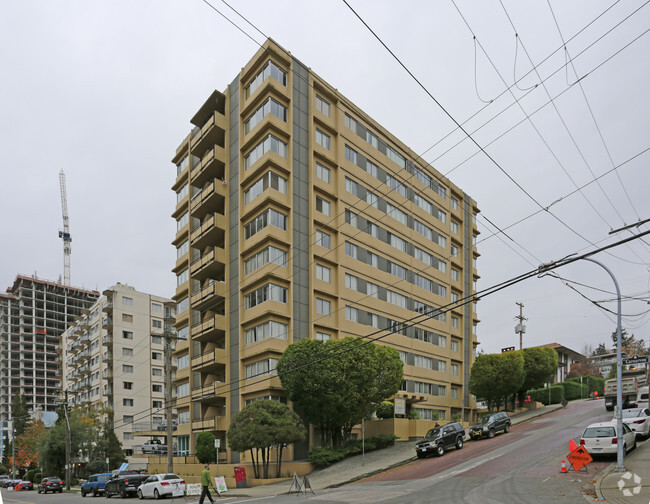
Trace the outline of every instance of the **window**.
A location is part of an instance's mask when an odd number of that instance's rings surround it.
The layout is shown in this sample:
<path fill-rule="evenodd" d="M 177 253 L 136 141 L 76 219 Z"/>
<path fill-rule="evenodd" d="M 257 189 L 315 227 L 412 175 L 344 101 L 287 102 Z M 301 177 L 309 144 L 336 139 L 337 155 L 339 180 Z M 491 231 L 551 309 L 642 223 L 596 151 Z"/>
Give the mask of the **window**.
<path fill-rule="evenodd" d="M 162 313 L 162 305 L 157 303 L 152 303 L 151 310 L 152 312 L 157 313 Z M 187 243 L 186 241 L 185 243 Z"/>
<path fill-rule="evenodd" d="M 346 306 L 346 320 L 352 321 L 354 322 L 358 322 L 358 309 L 348 306 Z"/>
<path fill-rule="evenodd" d="M 458 364 L 451 364 L 451 374 L 455 376 L 458 376 L 460 367 Z"/>
<path fill-rule="evenodd" d="M 372 297 L 377 298 L 379 297 L 378 292 L 379 294 L 379 287 L 378 285 L 368 281 L 366 283 L 366 294 Z"/>
<path fill-rule="evenodd" d="M 132 440 L 134 439 L 134 435 L 133 432 L 123 432 L 123 439 L 126 440 Z"/>
<path fill-rule="evenodd" d="M 454 197 L 450 197 L 450 204 L 452 209 L 454 210 L 458 210 L 458 200 Z"/>
<path fill-rule="evenodd" d="M 456 340 L 451 340 L 450 347 L 451 351 L 456 352 L 460 351 L 459 350 L 459 342 Z"/>
<path fill-rule="evenodd" d="M 365 201 L 371 206 L 375 207 L 373 208 L 378 208 L 379 206 L 379 197 L 375 194 L 372 192 L 368 190 L 366 193 Z"/>
<path fill-rule="evenodd" d="M 367 314 L 370 316 L 370 326 L 376 328 L 380 328 L 379 323 L 379 316 L 376 314 L 371 313 Z"/>
<path fill-rule="evenodd" d="M 328 117 L 330 116 L 330 104 L 320 96 L 316 94 L 316 109 L 324 115 Z"/>
<path fill-rule="evenodd" d="M 133 321 L 133 315 L 132 315 L 124 313 L 122 315 L 122 320 L 123 322 L 132 323 Z"/>
<path fill-rule="evenodd" d="M 459 295 L 456 293 L 452 292 L 451 295 L 451 302 L 453 303 L 457 303 L 459 298 Z"/>
<path fill-rule="evenodd" d="M 160 352 L 152 352 L 151 356 L 152 360 L 162 360 L 162 353 Z"/>
<path fill-rule="evenodd" d="M 183 198 L 189 194 L 189 185 L 186 183 L 177 193 L 177 203 L 179 203 Z"/>
<path fill-rule="evenodd" d="M 133 382 L 123 382 L 123 388 L 126 390 L 132 390 L 133 386 Z"/>
<path fill-rule="evenodd" d="M 184 355 L 177 358 L 177 370 L 179 370 L 185 368 L 189 366 L 189 354 Z"/>
<path fill-rule="evenodd" d="M 122 420 L 124 424 L 128 424 L 133 423 L 133 416 L 131 415 L 123 415 L 123 416 Z"/>
<path fill-rule="evenodd" d="M 159 393 L 163 392 L 163 386 L 160 384 L 153 384 L 152 387 L 152 392 L 159 392 Z"/>
<path fill-rule="evenodd" d="M 122 331 L 123 340 L 124 339 L 133 340 L 133 332 L 129 331 Z"/>
<path fill-rule="evenodd" d="M 408 217 L 406 213 L 389 203 L 386 203 L 386 211 L 387 215 L 391 216 L 399 222 L 404 225 L 408 225 Z"/>
<path fill-rule="evenodd" d="M 153 409 L 162 409 L 163 407 L 163 401 L 158 400 L 154 400 L 153 399 L 152 404 Z"/>
<path fill-rule="evenodd" d="M 378 227 L 377 225 L 373 223 L 368 221 L 367 226 L 367 230 L 365 231 L 373 237 L 378 238 L 379 236 Z"/>
<path fill-rule="evenodd" d="M 284 122 L 287 122 L 287 109 L 273 98 L 269 97 L 244 123 L 244 130 L 245 134 L 249 133 L 263 118 L 270 113 L 274 115 Z"/>
<path fill-rule="evenodd" d="M 178 302 L 177 305 L 177 309 L 179 314 L 189 309 L 189 299 L 186 297 Z"/>
<path fill-rule="evenodd" d="M 358 258 L 358 247 L 350 242 L 346 241 L 345 244 L 345 251 L 346 255 L 354 258 Z"/>
<path fill-rule="evenodd" d="M 287 263 L 287 252 L 272 246 L 268 246 L 248 259 L 244 263 L 244 273 L 249 274 L 269 263 L 277 264 L 285 267 Z"/>
<path fill-rule="evenodd" d="M 325 342 L 331 339 L 331 335 L 327 333 L 321 332 L 316 332 L 316 340 Z"/>
<path fill-rule="evenodd" d="M 190 387 L 189 383 L 183 383 L 185 384 L 178 385 L 176 388 L 176 395 L 178 398 L 188 396 L 190 392 Z"/>
<path fill-rule="evenodd" d="M 328 151 L 330 148 L 330 136 L 318 129 L 316 129 L 316 143 L 321 146 L 327 149 Z"/>
<path fill-rule="evenodd" d="M 129 297 L 122 296 L 121 301 L 122 299 L 122 304 L 126 306 L 132 306 L 133 304 L 133 299 Z"/>
<path fill-rule="evenodd" d="M 452 244 L 451 247 L 451 255 L 454 257 L 459 257 L 459 248 L 456 246 Z"/>
<path fill-rule="evenodd" d="M 253 363 L 245 366 L 245 377 L 246 379 L 269 374 L 275 374 L 275 370 L 277 365 L 278 359 L 271 358 Z"/>
<path fill-rule="evenodd" d="M 458 399 L 458 395 L 459 389 L 455 387 L 451 387 L 451 398 L 454 399 Z"/>
<path fill-rule="evenodd" d="M 152 335 L 152 344 L 162 344 L 162 338 L 163 337 L 159 336 Z"/>
<path fill-rule="evenodd" d="M 404 240 L 393 234 L 389 234 L 389 241 L 390 245 L 399 250 L 403 252 L 407 252 L 407 242 Z"/>
<path fill-rule="evenodd" d="M 452 220 L 450 224 L 451 226 L 451 232 L 455 234 L 458 234 L 459 232 L 459 226 L 457 222 L 453 221 Z"/>
<path fill-rule="evenodd" d="M 266 190 L 270 188 L 276 190 L 281 193 L 286 195 L 288 190 L 288 182 L 285 178 L 272 171 L 268 171 L 263 175 L 254 183 L 249 188 L 244 191 L 244 204 L 247 204 L 256 198 Z"/>
<path fill-rule="evenodd" d="M 133 366 L 131 365 L 127 365 L 123 364 L 122 367 L 122 372 L 126 374 L 131 373 L 133 373 Z"/>
<path fill-rule="evenodd" d="M 325 282 L 330 283 L 331 279 L 331 272 L 330 268 L 320 265 L 316 264 L 316 278 Z"/>
<path fill-rule="evenodd" d="M 451 319 L 451 326 L 454 328 L 458 328 L 459 326 L 459 318 L 454 316 L 452 316 Z"/>
<path fill-rule="evenodd" d="M 366 263 L 376 268 L 378 268 L 378 256 L 375 254 L 371 252 L 367 251 L 367 258 Z"/>
<path fill-rule="evenodd" d="M 275 338 L 287 340 L 288 338 L 288 325 L 286 324 L 274 321 L 268 321 L 251 328 L 245 330 L 244 335 L 246 345 L 268 338 Z"/>
<path fill-rule="evenodd" d="M 273 209 L 267 209 L 244 226 L 244 235 L 246 239 L 251 237 L 263 229 L 268 225 L 270 225 L 286 231 L 287 229 L 287 216 Z"/>
<path fill-rule="evenodd" d="M 159 377 L 163 375 L 163 370 L 159 368 L 152 368 L 152 376 L 156 376 Z"/>
<path fill-rule="evenodd" d="M 269 283 L 259 288 L 244 296 L 244 309 L 248 309 L 258 305 L 268 300 L 278 301 L 286 304 L 288 300 L 288 292 L 287 288 L 279 286 L 273 283 Z"/>
<path fill-rule="evenodd" d="M 356 195 L 358 194 L 358 186 L 357 182 L 356 182 L 351 179 L 347 177 L 345 177 L 345 190 L 350 193 Z"/>
<path fill-rule="evenodd" d="M 163 324 L 162 325 L 162 320 L 156 319 L 152 319 L 152 327 L 157 329 L 161 329 Z"/>
<path fill-rule="evenodd" d="M 251 166 L 265 154 L 268 152 L 273 152 L 287 159 L 287 144 L 270 133 L 269 135 L 252 149 L 244 158 L 244 169 L 246 170 Z"/>
<path fill-rule="evenodd" d="M 316 176 L 322 180 L 328 183 L 330 182 L 330 169 L 317 162 L 316 163 Z"/>
<path fill-rule="evenodd" d="M 178 219 L 177 224 L 177 231 L 179 231 L 189 223 L 189 216 L 188 212 L 186 212 Z"/>
<path fill-rule="evenodd" d="M 123 406 L 130 407 L 132 407 L 134 403 L 132 398 L 123 398 Z"/>
<path fill-rule="evenodd" d="M 391 274 L 401 279 L 406 279 L 407 277 L 407 269 L 401 266 L 391 262 L 390 265 L 391 270 Z"/>
<path fill-rule="evenodd" d="M 406 192 L 406 188 L 403 184 L 393 177 L 387 174 L 386 177 L 386 184 L 393 190 L 405 197 L 406 197 L 407 193 Z"/>
<path fill-rule="evenodd" d="M 187 340 L 189 336 L 189 326 L 186 326 L 177 330 L 177 338 L 180 340 Z"/>
<path fill-rule="evenodd" d="M 316 302 L 316 312 L 320 314 L 326 315 L 330 315 L 331 311 L 331 302 L 317 297 Z"/>
<path fill-rule="evenodd" d="M 322 213 L 327 216 L 330 216 L 330 210 L 331 206 L 330 202 L 327 201 L 320 197 L 316 197 L 316 210 Z"/>
<path fill-rule="evenodd" d="M 347 145 L 345 147 L 345 158 L 355 164 L 357 164 L 357 157 L 358 153 Z"/>
<path fill-rule="evenodd" d="M 177 275 L 177 286 L 180 286 L 185 283 L 189 280 L 189 269 L 186 269 Z"/>
<path fill-rule="evenodd" d="M 128 357 L 133 356 L 133 349 L 129 348 L 122 348 L 122 355 Z"/>
<path fill-rule="evenodd" d="M 459 281 L 459 271 L 455 269 L 452 268 L 451 271 L 451 280 L 454 281 Z"/>
<path fill-rule="evenodd" d="M 277 65 L 272 61 L 270 59 L 250 83 L 245 87 L 245 98 L 249 98 L 262 83 L 269 77 L 273 78 L 285 87 L 287 84 L 287 74 Z"/>
<path fill-rule="evenodd" d="M 330 249 L 330 235 L 322 231 L 318 230 L 316 232 L 316 245 L 319 245 L 325 248 Z"/>
<path fill-rule="evenodd" d="M 407 308 L 407 298 L 401 294 L 387 289 L 387 302 L 403 308 Z"/>
<path fill-rule="evenodd" d="M 355 276 L 347 273 L 345 275 L 345 287 L 353 290 L 358 290 L 358 277 Z"/>

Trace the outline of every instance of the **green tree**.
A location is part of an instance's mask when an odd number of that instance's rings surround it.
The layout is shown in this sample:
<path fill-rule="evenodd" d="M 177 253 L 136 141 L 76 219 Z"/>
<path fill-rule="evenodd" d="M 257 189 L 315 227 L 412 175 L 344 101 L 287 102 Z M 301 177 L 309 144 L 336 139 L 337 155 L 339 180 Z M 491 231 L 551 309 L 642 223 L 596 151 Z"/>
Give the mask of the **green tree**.
<path fill-rule="evenodd" d="M 281 476 L 282 451 L 285 445 L 291 444 L 304 440 L 306 431 L 299 416 L 285 405 L 278 401 L 270 400 L 255 400 L 239 412 L 232 421 L 227 434 L 228 444 L 232 450 L 243 452 L 249 450 L 251 454 L 255 477 L 259 479 L 262 472 L 264 478 L 268 478 L 268 469 L 272 449 L 277 449 L 277 477 Z"/>
<path fill-rule="evenodd" d="M 550 380 L 557 369 L 558 365 L 558 358 L 557 353 L 554 349 L 546 347 L 535 347 L 531 348 L 526 348 L 522 350 L 524 361 L 524 369 L 525 377 L 519 390 L 519 394 L 520 403 L 523 402 L 523 398 L 528 390 L 542 387 Z"/>
<path fill-rule="evenodd" d="M 593 353 L 593 355 L 597 356 L 604 355 L 608 353 L 608 349 L 606 347 L 605 343 L 601 342 Z"/>
<path fill-rule="evenodd" d="M 469 390 L 474 395 L 487 401 L 489 409 L 496 409 L 507 396 L 515 394 L 521 387 L 525 378 L 524 359 L 522 352 L 507 352 L 499 354 L 487 354 L 479 355 L 475 360 L 470 373 Z"/>
<path fill-rule="evenodd" d="M 16 437 L 21 436 L 26 430 L 31 417 L 30 416 L 29 408 L 24 394 L 13 396 L 11 406 L 11 412 L 14 428 L 14 433 Z"/>
<path fill-rule="evenodd" d="M 377 417 L 383 419 L 392 418 L 394 415 L 394 406 L 393 402 L 389 401 L 382 401 L 377 407 L 376 413 Z"/>
<path fill-rule="evenodd" d="M 105 422 L 102 427 L 101 436 L 96 440 L 96 444 L 92 447 L 91 451 L 90 460 L 97 463 L 96 465 L 104 469 L 106 468 L 106 459 L 109 459 L 110 467 L 119 467 L 122 463 L 127 461 L 122 445 L 108 422 Z M 87 466 L 88 475 L 97 470 Z"/>
<path fill-rule="evenodd" d="M 197 436 L 196 443 L 196 456 L 200 463 L 205 464 L 215 461 L 216 450 L 214 444 L 215 436 L 209 432 L 202 432 Z"/>
<path fill-rule="evenodd" d="M 402 381 L 403 367 L 397 351 L 391 347 L 376 345 L 358 338 L 346 338 L 341 340 L 330 340 L 326 342 L 304 339 L 290 345 L 280 358 L 277 367 L 277 372 L 290 400 L 296 403 L 307 421 L 319 428 L 323 447 L 330 443 L 337 448 L 348 438 L 353 427 L 372 414 L 381 401 L 389 398 L 397 392 Z"/>

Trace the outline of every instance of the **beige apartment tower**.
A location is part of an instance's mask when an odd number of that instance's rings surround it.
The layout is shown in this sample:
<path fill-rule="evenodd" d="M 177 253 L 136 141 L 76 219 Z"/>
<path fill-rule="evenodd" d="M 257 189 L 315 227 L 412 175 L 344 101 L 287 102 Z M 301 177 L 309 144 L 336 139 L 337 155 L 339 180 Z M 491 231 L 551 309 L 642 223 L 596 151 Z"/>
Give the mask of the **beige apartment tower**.
<path fill-rule="evenodd" d="M 164 364 L 165 344 L 173 334 L 172 324 L 175 314 L 175 304 L 170 299 L 141 292 L 126 284 L 119 283 L 103 291 L 101 298 L 87 310 L 82 313 L 64 334 L 63 375 L 63 388 L 67 392 L 69 404 L 73 406 L 92 407 L 105 411 L 127 455 L 139 454 L 144 439 L 138 435 L 149 436 L 159 434 L 162 440 L 165 433 L 162 425 L 165 418 L 165 368 Z"/>
<path fill-rule="evenodd" d="M 404 363 L 404 381 L 399 395 L 422 419 L 470 419 L 475 403 L 468 390 L 469 371 L 475 355 L 477 316 L 474 302 L 448 307 L 477 292 L 476 204 L 467 194 L 421 160 L 414 152 L 276 43 L 269 39 L 224 91 L 214 91 L 191 119 L 192 129 L 176 150 L 177 177 L 172 189 L 177 193 L 175 246 L 178 251 L 175 268 L 178 342 L 175 353 L 178 368 L 175 380 L 178 435 L 188 436 L 192 454 L 196 435 L 204 430 L 216 434 L 224 448 L 230 419 L 248 403 L 261 397 L 286 401 L 278 376 L 273 376 L 277 360 L 289 344 L 302 338 L 322 339 L 382 335 L 378 343 L 397 348 Z M 309 442 L 295 446 L 290 456 L 304 458 Z M 244 454 L 226 452 L 229 462 L 244 460 Z M 417 317 L 415 325 L 403 323 Z"/>

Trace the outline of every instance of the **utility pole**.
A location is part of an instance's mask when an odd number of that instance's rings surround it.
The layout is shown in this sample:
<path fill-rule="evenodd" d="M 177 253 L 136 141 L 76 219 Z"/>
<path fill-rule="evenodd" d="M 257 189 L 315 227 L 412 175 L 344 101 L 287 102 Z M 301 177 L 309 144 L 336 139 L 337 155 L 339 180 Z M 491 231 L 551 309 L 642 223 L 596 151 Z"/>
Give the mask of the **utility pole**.
<path fill-rule="evenodd" d="M 66 490 L 70 490 L 70 467 L 71 463 L 70 459 L 71 445 L 71 436 L 69 420 L 68 413 L 68 392 L 69 391 L 65 390 L 64 401 L 64 408 L 66 427 L 65 452 L 66 461 L 65 470 Z"/>
<path fill-rule="evenodd" d="M 173 432 L 172 409 L 172 349 L 173 333 L 167 331 L 164 333 L 165 347 L 165 391 L 166 413 L 167 439 L 167 470 L 169 473 L 173 473 Z"/>
<path fill-rule="evenodd" d="M 515 333 L 519 335 L 519 344 L 520 342 L 519 349 L 522 350 L 523 348 L 523 335 L 526 331 L 526 327 L 523 323 L 527 318 L 523 316 L 523 310 L 524 304 L 521 302 L 514 303 L 519 306 L 519 316 L 514 317 L 520 321 L 515 327 Z"/>
<path fill-rule="evenodd" d="M 11 425 L 12 433 L 12 479 L 15 479 L 15 422 L 13 418 L 12 419 Z"/>

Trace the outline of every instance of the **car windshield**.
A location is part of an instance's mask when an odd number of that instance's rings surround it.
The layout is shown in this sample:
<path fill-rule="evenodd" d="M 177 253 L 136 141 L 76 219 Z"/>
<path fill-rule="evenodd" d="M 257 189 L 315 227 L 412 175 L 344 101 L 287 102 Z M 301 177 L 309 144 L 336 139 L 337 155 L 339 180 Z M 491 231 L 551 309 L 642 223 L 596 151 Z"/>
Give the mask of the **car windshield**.
<path fill-rule="evenodd" d="M 582 437 L 585 438 L 593 438 L 612 437 L 616 436 L 614 427 L 588 427 L 585 431 Z"/>
<path fill-rule="evenodd" d="M 623 418 L 632 418 L 642 416 L 643 410 L 644 409 L 626 409 L 628 410 L 623 410 Z"/>
<path fill-rule="evenodd" d="M 490 421 L 493 421 L 493 417 L 492 414 L 483 414 L 480 418 L 479 423 L 486 423 Z"/>
<path fill-rule="evenodd" d="M 434 437 L 438 437 L 440 434 L 440 427 L 436 427 L 434 428 L 429 430 L 427 433 L 425 437 L 430 438 Z"/>

